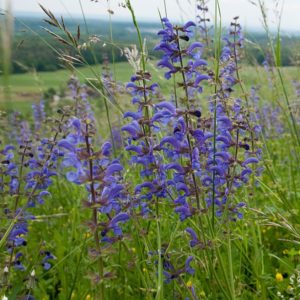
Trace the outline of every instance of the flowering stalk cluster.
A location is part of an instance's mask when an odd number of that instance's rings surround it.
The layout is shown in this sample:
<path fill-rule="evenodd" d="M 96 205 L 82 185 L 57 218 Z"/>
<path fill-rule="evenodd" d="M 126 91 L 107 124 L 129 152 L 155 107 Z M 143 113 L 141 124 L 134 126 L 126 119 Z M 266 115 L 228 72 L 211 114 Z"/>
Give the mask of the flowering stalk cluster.
<path fill-rule="evenodd" d="M 196 23 L 188 22 L 182 26 L 174 26 L 167 18 L 162 18 L 164 28 L 157 33 L 161 39 L 155 50 L 163 52 L 162 58 L 158 63 L 159 67 L 166 69 L 165 79 L 174 78 L 176 93 L 174 102 L 161 97 L 158 84 L 152 82 L 151 74 L 145 70 L 138 70 L 126 87 L 132 98 L 132 102 L 136 109 L 125 113 L 126 124 L 121 128 L 126 138 L 124 142 L 132 170 L 133 191 L 130 196 L 131 184 L 124 180 L 121 159 L 113 158 L 112 152 L 117 140 L 99 143 L 97 133 L 95 116 L 90 105 L 86 88 L 74 76 L 69 82 L 75 111 L 64 109 L 60 111 L 61 118 L 53 121 L 55 135 L 51 138 L 39 138 L 39 142 L 31 142 L 28 128 L 24 124 L 15 133 L 23 132 L 22 137 L 18 139 L 18 148 L 11 146 L 0 146 L 0 195 L 13 201 L 5 209 L 6 218 L 15 222 L 7 236 L 8 262 L 4 265 L 9 274 L 11 267 L 21 270 L 26 269 L 23 247 L 27 246 L 28 220 L 35 219 L 32 214 L 35 206 L 42 204 L 47 197 L 51 196 L 49 189 L 59 172 L 63 172 L 69 182 L 84 187 L 86 195 L 83 205 L 91 211 L 91 217 L 88 224 L 94 240 L 94 249 L 90 252 L 97 261 L 98 271 L 96 277 L 100 287 L 100 298 L 104 299 L 103 281 L 106 277 L 103 248 L 123 239 L 124 222 L 146 219 L 150 227 L 154 215 L 157 226 L 157 245 L 156 250 L 159 280 L 164 277 L 165 284 L 175 280 L 184 287 L 183 277 L 195 274 L 196 270 L 191 266 L 197 262 L 190 252 L 218 247 L 213 230 L 211 235 L 206 232 L 216 220 L 221 227 L 243 217 L 242 207 L 246 206 L 242 198 L 237 201 L 235 196 L 240 188 L 248 184 L 252 173 L 258 175 L 261 150 L 256 146 L 261 129 L 256 123 L 261 117 L 258 111 L 252 112 L 233 93 L 236 85 L 240 83 L 238 68 L 243 40 L 241 28 L 235 17 L 220 56 L 220 73 L 216 74 L 209 70 L 208 62 L 203 57 L 204 45 L 199 42 L 191 42 Z M 161 217 L 164 211 L 161 207 L 173 209 L 189 238 L 189 254 L 183 258 L 161 244 Z M 33 106 L 35 132 L 40 132 L 45 119 L 44 106 L 42 102 Z M 199 22 L 208 44 L 207 17 L 206 1 L 199 1 L 198 9 L 204 13 Z M 110 101 L 114 101 L 114 90 L 112 77 L 107 72 L 102 79 Z M 44 248 L 41 252 L 43 269 L 48 270 L 55 256 Z M 215 92 L 208 102 L 202 100 L 203 86 L 214 84 Z M 190 296 L 197 299 L 194 287 L 188 286 Z M 253 88 L 250 98 L 256 104 L 258 99 Z M 118 147 L 123 147 L 121 139 Z M 163 294 L 158 291 L 158 299 Z M 1 239 L 6 234 L 1 232 Z"/>
<path fill-rule="evenodd" d="M 210 106 L 210 110 L 213 117 L 211 128 L 213 134 L 212 143 L 208 148 L 208 157 L 212 162 L 212 168 L 207 168 L 208 174 L 212 180 L 211 200 L 213 205 L 217 205 L 216 212 L 220 217 L 225 210 L 228 216 L 234 220 L 242 217 L 239 208 L 245 206 L 244 202 L 240 202 L 236 204 L 229 202 L 229 196 L 234 195 L 234 190 L 247 183 L 253 171 L 253 166 L 259 162 L 261 150 L 256 148 L 255 140 L 257 140 L 260 129 L 256 124 L 249 114 L 248 102 L 245 108 L 241 99 L 231 97 L 236 84 L 240 83 L 238 64 L 240 57 L 240 50 L 243 46 L 243 36 L 240 24 L 237 21 L 237 16 L 231 24 L 231 28 L 228 36 L 224 37 L 225 44 L 221 52 L 220 63 L 220 71 L 219 78 L 214 80 L 217 82 L 217 91 Z"/>
<path fill-rule="evenodd" d="M 88 114 L 90 118 L 94 118 L 92 109 L 89 100 L 88 102 L 88 97 L 87 86 L 83 84 L 80 83 L 79 79 L 75 76 L 71 76 L 68 82 L 68 86 L 70 91 L 71 98 L 74 100 L 74 115 L 78 117 L 79 117 L 85 114 Z"/>
<path fill-rule="evenodd" d="M 188 42 L 192 36 L 191 28 L 196 25 L 191 21 L 182 26 L 173 26 L 168 19 L 163 19 L 164 29 L 158 33 L 162 41 L 154 48 L 164 53 L 163 58 L 159 61 L 158 66 L 168 69 L 164 76 L 169 80 L 173 74 L 182 79 L 177 84 L 177 88 L 181 88 L 183 92 L 179 102 L 174 103 L 167 101 L 163 101 L 156 104 L 149 100 L 149 96 L 153 98 L 157 84 L 146 86 L 143 73 L 133 77 L 128 86 L 134 96 L 133 101 L 139 105 L 138 112 L 127 112 L 124 117 L 131 117 L 132 121 L 129 125 L 123 126 L 123 130 L 129 133 L 127 150 L 134 152 L 138 155 L 133 155 L 131 161 L 142 165 L 141 177 L 146 177 L 145 181 L 137 186 L 139 199 L 143 200 L 143 207 L 149 207 L 144 204 L 144 199 L 150 200 L 159 197 L 171 200 L 175 209 L 182 221 L 206 212 L 209 207 L 217 207 L 215 212 L 216 216 L 231 220 L 243 217 L 239 209 L 245 205 L 243 201 L 236 203 L 232 201 L 235 190 L 249 181 L 249 177 L 252 173 L 253 165 L 258 163 L 258 150 L 255 152 L 251 144 L 251 133 L 256 130 L 245 121 L 248 117 L 248 111 L 243 107 L 240 99 L 231 100 L 230 96 L 233 91 L 233 87 L 238 81 L 236 75 L 239 56 L 237 48 L 242 46 L 243 39 L 240 26 L 234 21 L 230 34 L 233 39 L 227 38 L 221 57 L 222 65 L 219 81 L 220 85 L 214 100 L 215 105 L 210 104 L 208 114 L 204 116 L 197 101 L 202 89 L 201 82 L 215 79 L 207 74 L 207 62 L 201 58 L 203 46 L 200 42 L 194 42 L 184 48 L 183 43 Z M 191 236 L 191 246 L 199 245 L 203 248 L 209 246 L 210 240 L 205 242 L 205 236 L 199 237 L 190 227 L 187 231 Z M 149 117 L 146 108 L 152 108 L 153 116 Z M 158 130 L 165 135 L 161 136 L 155 134 Z M 141 193 L 145 188 L 147 192 Z M 139 100 L 144 97 L 144 101 Z"/>
<path fill-rule="evenodd" d="M 43 100 L 42 100 L 38 103 L 36 103 L 32 104 L 32 107 L 34 119 L 34 126 L 35 134 L 37 134 L 40 130 L 42 126 L 43 122 L 45 122 L 46 118 L 45 108 L 45 104 Z"/>
<path fill-rule="evenodd" d="M 24 140 L 30 140 L 31 138 L 31 132 L 30 128 L 29 123 L 23 120 L 22 121 L 21 114 L 18 112 L 13 112 L 8 118 L 8 124 L 4 124 L 9 127 L 10 136 L 8 138 L 7 133 L 8 132 L 3 132 L 2 137 L 8 140 L 16 142 L 21 145 L 23 139 Z"/>
<path fill-rule="evenodd" d="M 255 128 L 258 134 L 261 130 L 264 136 L 269 139 L 276 138 L 282 135 L 285 131 L 284 124 L 282 118 L 282 110 L 280 107 L 276 107 L 271 103 L 267 102 L 262 105 L 261 106 L 259 97 L 257 93 L 260 87 L 252 87 L 250 93 L 250 98 L 254 111 L 250 116 L 252 121 L 261 124 Z"/>
<path fill-rule="evenodd" d="M 57 176 L 58 160 L 64 154 L 57 148 L 57 142 L 63 132 L 65 123 L 69 113 L 67 108 L 60 111 L 60 118 L 53 121 L 52 132 L 53 136 L 49 138 L 44 137 L 42 140 L 35 143 L 22 137 L 18 138 L 19 146 L 14 146 L 8 145 L 1 149 L 0 154 L 0 194 L 2 199 L 10 199 L 10 202 L 5 203 L 4 213 L 7 220 L 10 224 L 6 232 L 1 232 L 1 243 L 5 241 L 7 252 L 6 260 L 2 262 L 7 274 L 6 286 L 9 288 L 9 277 L 13 275 L 13 269 L 26 271 L 28 262 L 24 249 L 27 244 L 28 226 L 29 221 L 35 219 L 34 212 L 34 207 L 43 204 L 46 197 L 51 196 L 49 189 L 53 182 L 53 177 Z M 47 271 L 51 266 L 50 260 L 55 258 L 50 252 L 46 251 L 47 255 L 42 254 L 41 263 L 42 267 Z"/>
<path fill-rule="evenodd" d="M 182 77 L 182 81 L 178 86 L 184 90 L 186 96 L 182 99 L 184 104 L 188 109 L 195 102 L 197 93 L 202 93 L 202 87 L 200 84 L 203 80 L 207 80 L 209 77 L 201 72 L 202 68 L 207 65 L 207 62 L 201 58 L 201 56 L 203 49 L 203 45 L 199 42 L 193 42 L 184 49 L 182 50 L 181 41 L 185 41 L 188 42 L 192 36 L 193 32 L 192 28 L 197 25 L 193 22 L 188 22 L 183 26 L 174 26 L 165 18 L 161 20 L 166 28 L 162 30 L 157 34 L 161 37 L 161 41 L 155 48 L 155 50 L 164 52 L 164 54 L 158 65 L 159 67 L 169 69 L 165 74 L 165 78 L 170 79 L 172 74 L 176 74 L 179 73 Z M 185 59 L 189 59 L 185 66 Z M 176 106 L 178 106 L 177 102 Z"/>
<path fill-rule="evenodd" d="M 132 118 L 131 122 L 123 127 L 123 131 L 128 133 L 126 150 L 134 153 L 131 157 L 131 164 L 141 165 L 140 174 L 142 181 L 135 187 L 135 207 L 141 208 L 139 212 L 143 217 L 154 212 L 159 219 L 159 211 L 160 201 L 166 198 L 181 216 L 182 221 L 191 214 L 186 199 L 190 195 L 190 191 L 185 180 L 185 174 L 192 174 L 187 166 L 182 166 L 176 162 L 182 157 L 185 159 L 190 158 L 191 152 L 186 138 L 187 130 L 185 116 L 190 115 L 197 118 L 202 114 L 191 107 L 187 110 L 178 108 L 179 103 L 176 102 L 177 110 L 173 103 L 166 101 L 156 103 L 159 94 L 157 84 L 147 84 L 151 79 L 151 74 L 141 71 L 132 77 L 127 87 L 133 97 L 133 103 L 139 106 L 137 111 L 124 113 L 125 118 Z M 201 91 L 200 82 L 208 77 L 200 73 L 197 68 L 206 64 L 196 50 L 203 46 L 199 43 L 193 44 L 184 52 L 187 57 L 197 57 L 197 64 L 191 60 L 184 70 L 180 47 L 176 33 L 181 32 L 181 40 L 188 40 L 191 35 L 190 27 L 195 26 L 191 21 L 183 27 L 174 28 L 168 20 L 164 19 L 165 29 L 159 32 L 162 37 L 162 41 L 155 49 L 164 51 L 165 55 L 158 65 L 169 69 L 164 76 L 169 79 L 173 74 L 184 72 L 184 82 L 180 86 L 188 90 L 189 99 L 182 97 L 181 102 L 193 107 L 194 97 L 197 91 Z M 165 136 L 160 135 L 173 126 L 172 134 Z M 166 278 L 167 271 L 164 267 Z M 171 162 L 166 163 L 167 159 Z M 161 251 L 158 255 L 162 255 Z"/>
<path fill-rule="evenodd" d="M 296 98 L 293 107 L 293 112 L 294 114 L 298 125 L 300 125 L 300 82 L 295 80 L 294 79 L 293 84 L 294 90 Z"/>
<path fill-rule="evenodd" d="M 86 115 L 80 119 L 75 117 L 69 122 L 69 132 L 66 137 L 58 142 L 58 146 L 66 153 L 62 162 L 62 167 L 66 172 L 66 176 L 67 180 L 73 183 L 84 186 L 87 192 L 87 199 L 83 202 L 84 206 L 91 209 L 92 213 L 91 219 L 88 223 L 92 234 L 94 238 L 94 248 L 91 252 L 98 263 L 98 271 L 95 277 L 100 284 L 100 296 L 103 300 L 104 289 L 103 282 L 105 278 L 102 248 L 103 244 L 112 243 L 123 239 L 123 234 L 121 224 L 129 220 L 129 214 L 130 204 L 126 188 L 122 181 L 122 177 L 121 173 L 123 168 L 118 159 L 111 159 L 112 145 L 108 142 L 104 143 L 100 149 L 96 149 L 94 145 L 95 139 L 95 122 Z"/>
<path fill-rule="evenodd" d="M 127 88 L 133 97 L 133 103 L 139 107 L 136 112 L 129 111 L 124 114 L 124 117 L 132 119 L 130 123 L 122 127 L 122 130 L 128 134 L 126 149 L 131 154 L 130 163 L 140 166 L 140 175 L 143 180 L 142 183 L 137 185 L 135 189 L 136 200 L 135 207 L 139 209 L 139 213 L 144 216 L 148 214 L 151 210 L 150 206 L 152 205 L 154 200 L 162 197 L 166 197 L 165 184 L 165 177 L 162 168 L 162 157 L 157 153 L 155 153 L 155 134 L 159 129 L 151 119 L 150 113 L 153 108 L 153 99 L 157 96 L 158 86 L 156 83 L 148 85 L 148 83 L 151 79 L 151 74 L 141 71 L 131 77 L 131 82 L 127 84 Z"/>
<path fill-rule="evenodd" d="M 169 110 L 169 123 L 172 127 L 171 133 L 160 141 L 160 147 L 171 161 L 167 168 L 174 171 L 172 175 L 173 180 L 168 182 L 177 194 L 173 200 L 176 206 L 175 211 L 180 214 L 180 219 L 183 220 L 199 211 L 200 207 L 200 192 L 196 177 L 200 170 L 199 149 L 195 146 L 196 142 L 195 137 L 195 130 L 201 119 L 201 111 L 199 107 L 196 103 L 197 95 L 202 92 L 202 86 L 199 84 L 204 80 L 208 80 L 209 76 L 203 73 L 207 63 L 201 56 L 203 50 L 203 46 L 200 42 L 195 42 L 183 48 L 181 43 L 189 41 L 192 36 L 192 29 L 196 24 L 192 22 L 186 23 L 183 27 L 173 26 L 167 19 L 163 19 L 166 28 L 158 33 L 161 37 L 161 42 L 156 46 L 156 50 L 164 51 L 164 55 L 158 66 L 170 69 L 174 74 L 178 73 L 182 80 L 177 82 L 177 86 L 183 90 L 182 104 L 176 104 L 177 108 L 171 106 L 167 107 L 161 104 L 156 105 L 160 115 Z M 169 78 L 168 71 L 165 78 Z M 155 119 L 160 120 L 156 115 Z M 186 64 L 183 63 L 187 60 Z"/>
<path fill-rule="evenodd" d="M 117 103 L 117 96 L 121 95 L 126 93 L 126 91 L 123 83 L 115 80 L 112 73 L 110 69 L 108 57 L 104 55 L 103 62 L 103 70 L 101 78 L 102 78 L 102 82 L 108 98 L 110 102 L 116 105 Z"/>
<path fill-rule="evenodd" d="M 32 140 L 34 145 L 38 141 L 43 138 L 43 135 L 48 135 L 44 125 L 46 122 L 46 117 L 45 104 L 44 99 L 40 101 L 32 104 L 32 110 L 33 124 L 31 127 L 31 123 L 23 119 L 21 113 L 17 112 L 13 112 L 12 114 L 8 116 L 8 124 L 5 125 L 10 127 L 3 135 L 8 140 L 12 143 L 16 142 L 20 145 L 24 144 L 27 141 Z"/>
<path fill-rule="evenodd" d="M 119 223 L 129 220 L 129 215 L 123 211 L 127 209 L 129 204 L 125 186 L 121 183 L 122 179 L 121 172 L 123 168 L 118 159 L 110 159 L 112 146 L 109 142 L 104 143 L 99 150 L 94 149 L 93 142 L 93 138 L 95 134 L 95 125 L 91 119 L 83 119 L 73 118 L 70 123 L 69 127 L 70 133 L 63 139 L 58 142 L 58 146 L 66 153 L 62 162 L 62 166 L 66 171 L 66 176 L 67 180 L 76 184 L 84 185 L 88 193 L 88 197 L 85 205 L 92 208 L 94 217 L 92 226 L 97 233 L 101 227 L 102 241 L 114 241 L 109 236 L 110 232 L 114 236 L 120 237 L 122 233 Z M 98 214 L 107 220 L 98 224 Z"/>

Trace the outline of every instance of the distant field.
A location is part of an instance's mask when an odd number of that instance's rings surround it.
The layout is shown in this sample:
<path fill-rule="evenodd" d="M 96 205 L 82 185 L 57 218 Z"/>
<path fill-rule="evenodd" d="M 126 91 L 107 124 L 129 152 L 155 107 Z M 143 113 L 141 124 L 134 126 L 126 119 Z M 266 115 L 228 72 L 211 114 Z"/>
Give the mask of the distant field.
<path fill-rule="evenodd" d="M 22 74 L 14 74 L 10 76 L 9 81 L 10 100 L 14 103 L 14 107 L 18 107 L 22 110 L 31 104 L 31 103 L 40 99 L 44 92 L 53 87 L 58 93 L 61 89 L 65 89 L 72 72 L 68 70 L 60 70 L 53 72 L 34 72 Z M 131 76 L 134 72 L 133 68 L 127 63 L 118 63 L 111 67 L 117 81 L 128 82 Z M 79 67 L 75 73 L 83 84 L 86 80 L 86 78 L 95 78 L 95 74 L 101 74 L 102 70 L 102 66 L 94 66 L 90 67 Z M 3 77 L 0 76 L 0 107 L 6 104 L 7 100 L 4 94 Z M 157 80 L 159 76 L 163 76 L 151 67 L 151 62 L 148 66 L 153 74 L 154 79 Z"/>
<path fill-rule="evenodd" d="M 34 72 L 22 74 L 15 74 L 10 76 L 10 81 L 11 99 L 16 101 L 27 100 L 33 98 L 32 100 L 39 98 L 41 93 L 52 87 L 58 90 L 60 88 L 64 88 L 72 72 L 68 70 L 60 70 L 53 72 L 42 72 L 36 73 Z M 92 69 L 97 73 L 101 73 L 101 68 L 97 66 L 93 66 L 92 68 L 86 67 L 78 68 L 77 76 L 83 81 L 87 78 L 94 77 Z M 130 71 L 128 65 L 124 63 L 117 63 L 117 74 L 122 81 Z M 0 100 L 3 101 L 4 99 L 3 93 L 0 97 Z"/>
<path fill-rule="evenodd" d="M 34 72 L 22 74 L 17 74 L 11 75 L 9 79 L 10 85 L 9 84 L 10 97 L 13 108 L 26 113 L 30 111 L 31 103 L 40 100 L 44 92 L 53 87 L 59 94 L 60 89 L 65 89 L 72 72 L 68 70 L 60 70 L 53 72 Z M 267 82 L 267 76 L 263 67 L 245 66 L 242 69 L 242 79 L 246 82 L 248 87 L 253 86 L 262 85 L 266 95 L 270 92 L 267 84 L 262 84 Z M 133 68 L 126 62 L 121 62 L 111 66 L 111 70 L 115 75 L 116 81 L 128 82 L 131 76 L 134 72 Z M 82 83 L 86 82 L 86 78 L 95 78 L 95 74 L 101 74 L 102 70 L 102 66 L 92 66 L 90 67 L 82 67 L 77 69 L 75 74 L 78 76 Z M 163 77 L 163 73 L 154 68 L 156 62 L 153 61 L 148 63 L 149 70 L 152 74 L 154 82 L 164 82 L 161 86 L 162 91 L 168 92 L 169 89 L 172 88 L 172 82 L 167 82 L 159 79 Z M 283 67 L 283 73 L 288 82 L 291 84 L 292 80 L 296 78 L 300 71 L 295 67 Z M 1 83 L 0 98 L 0 109 L 7 106 L 8 102 L 4 94 L 3 81 L 3 77 L 0 76 Z"/>

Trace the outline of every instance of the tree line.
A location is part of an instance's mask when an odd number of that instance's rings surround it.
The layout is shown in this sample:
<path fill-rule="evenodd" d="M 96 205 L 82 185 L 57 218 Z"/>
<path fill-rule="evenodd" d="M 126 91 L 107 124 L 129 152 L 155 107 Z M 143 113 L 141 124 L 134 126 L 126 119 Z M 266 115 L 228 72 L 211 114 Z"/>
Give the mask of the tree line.
<path fill-rule="evenodd" d="M 59 54 L 66 50 L 66 46 L 57 41 L 44 29 L 48 27 L 40 18 L 25 18 L 20 22 L 16 21 L 13 42 L 11 49 L 12 54 L 11 73 L 22 73 L 27 72 L 33 69 L 37 71 L 54 71 L 63 68 L 62 62 L 59 58 Z M 115 22 L 112 24 L 113 36 L 113 41 L 110 37 L 110 23 L 103 21 L 93 20 L 89 21 L 87 25 L 80 23 L 81 21 L 68 20 L 64 22 L 71 32 L 76 32 L 78 22 L 83 32 L 81 35 L 82 45 L 88 42 L 90 36 L 97 38 L 97 42 L 93 46 L 93 51 L 83 50 L 84 58 L 88 64 L 102 63 L 107 57 L 110 62 L 118 62 L 126 60 L 122 52 L 122 48 L 127 47 L 133 44 L 137 44 L 136 35 L 132 34 L 134 29 L 130 22 Z M 245 49 L 248 64 L 262 64 L 264 60 L 269 48 L 267 40 L 263 33 L 249 33 L 245 35 L 247 41 Z M 300 45 L 300 36 L 283 36 L 281 43 L 282 47 L 281 56 L 282 54 L 281 62 L 283 66 L 292 66 L 298 64 L 299 58 L 297 50 Z M 143 23 L 141 26 L 142 35 L 146 38 L 149 51 L 149 55 L 155 58 L 158 54 L 153 52 L 152 50 L 157 40 L 155 33 L 160 24 L 152 23 Z M 3 61 L 1 58 L 0 65 L 0 70 L 3 70 Z M 74 51 L 70 50 L 69 55 L 75 55 Z M 4 56 L 0 52 L 0 58 Z M 0 51 L 4 50 L 1 47 Z"/>

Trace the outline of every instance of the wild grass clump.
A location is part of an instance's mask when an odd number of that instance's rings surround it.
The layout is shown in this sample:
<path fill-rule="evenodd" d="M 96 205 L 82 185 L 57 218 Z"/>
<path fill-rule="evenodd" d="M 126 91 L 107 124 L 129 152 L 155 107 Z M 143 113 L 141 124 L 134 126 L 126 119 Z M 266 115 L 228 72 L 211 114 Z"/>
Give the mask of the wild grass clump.
<path fill-rule="evenodd" d="M 33 104 L 33 116 L 27 120 L 17 112 L 0 115 L 6 130 L 1 132 L 0 159 L 1 228 L 0 233 L 0 294 L 3 299 L 275 299 L 299 299 L 299 285 L 300 234 L 299 229 L 299 148 L 298 137 L 299 125 L 298 102 L 292 107 L 289 97 L 296 97 L 299 85 L 295 80 L 295 93 L 290 92 L 285 85 L 278 57 L 265 62 L 269 79 L 263 83 L 276 92 L 271 102 L 265 99 L 260 87 L 243 81 L 241 68 L 244 54 L 245 41 L 238 17 L 234 17 L 226 33 L 222 30 L 219 3 L 215 2 L 215 20 L 212 28 L 208 16 L 207 1 L 197 1 L 197 22 L 190 21 L 183 24 L 174 24 L 166 17 L 161 18 L 161 29 L 154 49 L 162 55 L 156 66 L 164 71 L 164 76 L 156 83 L 148 69 L 149 59 L 131 2 L 127 0 L 126 5 L 130 12 L 138 34 L 139 48 L 125 49 L 126 56 L 134 71 L 127 84 L 116 82 L 107 61 L 102 74 L 94 73 L 95 79 L 87 78 L 88 85 L 82 83 L 73 75 L 69 82 L 69 98 L 64 105 L 57 105 L 55 114 L 43 101 Z M 78 70 L 78 64 L 87 64 L 81 50 L 92 46 L 81 40 L 80 27 L 75 35 L 66 28 L 63 18 L 59 21 L 47 8 L 41 7 L 47 16 L 46 22 L 54 28 L 48 32 L 67 47 L 66 53 L 58 53 L 61 61 L 74 71 Z M 89 97 L 88 87 L 97 92 L 99 103 Z M 159 87 L 165 84 L 168 88 L 168 94 Z M 278 89 L 277 80 L 282 84 Z"/>

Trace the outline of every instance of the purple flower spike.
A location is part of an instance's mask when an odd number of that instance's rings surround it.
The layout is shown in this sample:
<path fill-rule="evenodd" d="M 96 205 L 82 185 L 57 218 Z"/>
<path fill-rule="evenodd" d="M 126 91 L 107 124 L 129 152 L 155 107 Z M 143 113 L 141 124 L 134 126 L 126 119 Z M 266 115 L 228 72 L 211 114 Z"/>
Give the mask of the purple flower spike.
<path fill-rule="evenodd" d="M 193 269 L 190 265 L 190 264 L 193 259 L 193 257 L 191 256 L 189 256 L 186 261 L 185 264 L 185 268 L 186 272 L 192 275 L 196 274 L 195 273 L 195 269 Z"/>
<path fill-rule="evenodd" d="M 194 247 L 199 244 L 199 240 L 196 233 L 195 232 L 192 228 L 188 227 L 187 229 L 186 227 L 186 232 L 189 233 L 190 237 L 191 235 L 190 246 L 193 247 Z"/>

